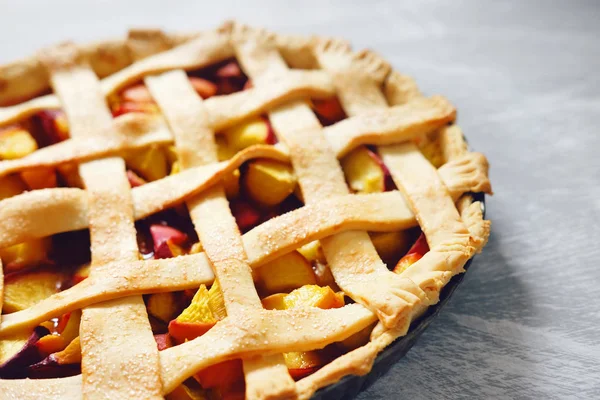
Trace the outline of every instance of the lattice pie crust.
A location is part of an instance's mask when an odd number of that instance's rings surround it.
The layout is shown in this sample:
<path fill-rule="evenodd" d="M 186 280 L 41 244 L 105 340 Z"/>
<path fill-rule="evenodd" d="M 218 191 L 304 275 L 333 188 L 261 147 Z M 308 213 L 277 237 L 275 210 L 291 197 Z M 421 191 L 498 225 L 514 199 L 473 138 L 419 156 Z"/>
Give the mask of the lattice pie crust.
<path fill-rule="evenodd" d="M 92 243 L 92 272 L 88 279 L 25 310 L 1 316 L 0 336 L 10 335 L 72 310 L 83 309 L 81 325 L 82 374 L 68 378 L 0 380 L 3 399 L 162 398 L 199 370 L 225 360 L 242 357 L 247 399 L 310 398 L 315 391 L 349 374 L 366 374 L 380 351 L 407 332 L 411 322 L 437 301 L 442 288 L 487 241 L 490 225 L 469 192 L 491 192 L 485 156 L 468 151 L 461 132 L 453 123 L 456 109 L 442 96 L 424 97 L 410 78 L 397 72 L 371 51 L 353 52 L 344 41 L 314 37 L 284 36 L 230 22 L 215 30 L 189 35 L 169 35 L 156 31 L 133 31 L 125 41 L 105 42 L 83 47 L 69 43 L 46 49 L 33 58 L 0 67 L 0 125 L 12 123 L 41 110 L 63 108 L 69 121 L 71 138 L 19 159 L 0 161 L 0 177 L 34 168 L 77 162 L 86 189 L 58 188 L 27 192 L 0 202 L 0 249 L 31 239 L 90 227 Z M 251 270 L 318 238 L 336 283 L 354 303 L 335 309 L 264 310 L 254 285 Z M 304 198 L 304 207 L 269 220 L 241 236 L 232 216 L 221 184 L 223 177 L 247 161 L 257 158 L 291 162 Z M 141 294 L 193 289 L 218 277 L 228 315 L 203 336 L 159 352 L 154 341 Z M 139 260 L 133 222 L 185 201 L 205 252 L 158 260 Z M 375 145 L 399 190 L 373 194 L 350 194 L 338 159 L 361 144 Z M 121 152 L 155 144 L 175 144 L 182 172 L 132 189 L 127 182 Z M 366 231 L 387 232 L 420 225 L 431 250 L 401 274 L 390 272 L 378 255 Z M 193 90 L 184 72 L 216 63 L 235 56 L 255 87 L 238 93 L 201 99 Z M 256 145 L 241 151 L 228 161 L 218 162 L 214 134 L 252 115 L 267 114 L 280 142 L 276 146 Z M 282 352 L 314 350 L 344 339 L 379 321 L 368 343 L 339 357 L 296 383 L 283 363 Z M 129 114 L 113 119 L 106 104 L 106 97 L 143 78 L 164 118 L 150 118 L 142 114 Z M 337 95 L 348 119 L 323 128 L 305 100 Z M 411 139 L 437 131 L 445 162 L 438 170 L 425 158 Z M 54 94 L 39 96 L 51 86 Z"/>

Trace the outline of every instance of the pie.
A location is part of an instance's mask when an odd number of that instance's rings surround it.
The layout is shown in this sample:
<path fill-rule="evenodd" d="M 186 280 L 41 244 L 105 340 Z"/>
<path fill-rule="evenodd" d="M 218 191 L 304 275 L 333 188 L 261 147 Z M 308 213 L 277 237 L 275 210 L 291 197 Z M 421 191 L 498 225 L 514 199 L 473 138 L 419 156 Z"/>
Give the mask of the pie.
<path fill-rule="evenodd" d="M 472 193 L 491 193 L 486 157 L 468 150 L 459 126 L 455 125 L 456 108 L 444 96 L 423 96 L 411 78 L 392 70 L 389 64 L 371 51 L 353 52 L 346 42 L 330 38 L 285 36 L 231 22 L 211 31 L 182 35 L 135 29 L 126 39 L 79 46 L 69 42 L 44 49 L 31 58 L 0 67 L 0 250 L 3 302 L 0 336 L 0 387 L 3 398 L 28 399 L 125 398 L 148 399 L 250 399 L 307 398 L 346 375 L 368 373 L 378 353 L 408 331 L 411 322 L 439 300 L 440 291 L 486 243 L 490 226 Z"/>

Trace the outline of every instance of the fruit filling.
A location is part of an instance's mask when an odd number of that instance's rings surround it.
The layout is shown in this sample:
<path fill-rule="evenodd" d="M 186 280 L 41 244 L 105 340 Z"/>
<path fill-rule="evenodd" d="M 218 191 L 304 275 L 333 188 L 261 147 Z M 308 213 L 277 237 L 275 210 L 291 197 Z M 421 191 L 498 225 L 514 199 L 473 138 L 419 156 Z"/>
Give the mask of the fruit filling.
<path fill-rule="evenodd" d="M 310 104 L 313 111 L 316 115 L 320 122 L 324 126 L 328 126 L 343 120 L 347 117 L 337 97 L 329 97 L 331 98 L 319 99 L 311 99 Z"/>
<path fill-rule="evenodd" d="M 226 191 L 232 213 L 236 219 L 240 231 L 244 233 L 256 226 L 272 218 L 303 206 L 297 182 L 297 178 L 291 166 L 283 162 L 266 159 L 256 159 L 247 162 L 238 170 L 224 181 Z"/>
<path fill-rule="evenodd" d="M 197 236 L 185 205 L 180 205 L 150 216 L 135 223 L 137 234 L 138 248 L 143 259 L 157 259 L 175 257 L 186 254 L 199 252 L 199 245 Z"/>
<path fill-rule="evenodd" d="M 20 311 L 32 306 L 49 297 L 80 282 L 89 275 L 90 250 L 89 231 L 83 230 L 54 235 L 46 238 L 32 240 L 0 250 L 0 255 L 4 268 L 4 291 L 3 314 Z M 80 350 L 77 350 L 80 315 L 79 310 L 55 317 L 41 324 L 32 331 L 24 331 L 0 340 L 0 377 L 4 378 L 68 376 L 79 372 Z"/>
<path fill-rule="evenodd" d="M 206 99 L 216 95 L 225 95 L 240 91 L 251 86 L 248 79 L 243 72 L 235 59 L 231 59 L 199 70 L 189 72 L 188 76 L 191 84 L 201 98 Z M 109 98 L 109 103 L 113 116 L 116 117 L 129 113 L 159 114 L 160 111 L 148 88 L 141 82 L 123 89 Z"/>
<path fill-rule="evenodd" d="M 415 138 L 414 141 L 423 155 L 424 155 L 435 168 L 439 168 L 443 165 L 445 161 L 444 156 L 439 138 L 439 131 L 433 131 L 426 135 Z"/>
<path fill-rule="evenodd" d="M 68 139 L 69 135 L 67 120 L 63 112 L 59 110 L 44 110 L 23 121 L 0 128 L 0 160 L 13 160 L 25 157 L 39 149 Z M 37 168 L 0 178 L 0 200 L 20 194 L 28 190 L 32 190 L 68 186 L 71 181 L 76 182 L 73 171 L 67 165 L 57 169 L 51 168 Z"/>
<path fill-rule="evenodd" d="M 405 255 L 401 258 L 393 269 L 393 272 L 400 274 L 423 257 L 429 250 L 429 247 L 425 235 L 421 232 L 418 238 L 411 247 Z"/>
<path fill-rule="evenodd" d="M 348 186 L 353 193 L 378 193 L 397 189 L 392 179 L 388 169 L 374 147 L 368 146 L 359 146 L 343 157 L 340 162 L 345 175 Z"/>

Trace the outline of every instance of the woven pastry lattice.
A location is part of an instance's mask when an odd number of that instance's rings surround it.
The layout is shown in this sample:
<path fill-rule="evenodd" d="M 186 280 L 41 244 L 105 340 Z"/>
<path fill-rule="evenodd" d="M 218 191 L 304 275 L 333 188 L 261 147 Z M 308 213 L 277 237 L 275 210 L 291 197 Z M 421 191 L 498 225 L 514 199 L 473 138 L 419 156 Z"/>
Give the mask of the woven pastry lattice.
<path fill-rule="evenodd" d="M 317 390 L 349 374 L 367 374 L 378 352 L 407 332 L 410 322 L 438 300 L 440 290 L 486 242 L 490 226 L 468 193 L 490 191 L 485 157 L 468 151 L 459 128 L 454 124 L 455 109 L 443 96 L 423 97 L 411 79 L 391 70 L 388 64 L 369 51 L 354 53 L 344 41 L 278 35 L 230 22 L 216 30 L 187 36 L 170 36 L 157 32 L 136 31 L 125 41 L 103 43 L 88 47 L 65 44 L 44 50 L 32 60 L 0 69 L 0 103 L 13 104 L 0 108 L 0 124 L 8 124 L 41 110 L 62 108 L 67 116 L 71 138 L 19 159 L 0 161 L 0 176 L 76 162 L 86 189 L 60 188 L 32 191 L 0 201 L 0 249 L 31 239 L 90 227 L 92 264 L 89 278 L 24 310 L 2 316 L 0 335 L 5 337 L 72 310 L 82 309 L 80 336 L 82 352 L 81 375 L 64 378 L 0 380 L 2 398 L 162 398 L 199 370 L 226 360 L 242 358 L 247 398 L 309 398 Z M 335 309 L 264 310 L 252 280 L 252 270 L 313 240 L 319 240 L 336 283 L 354 303 Z M 270 220 L 241 235 L 230 210 L 222 184 L 223 177 L 247 161 L 259 158 L 291 163 L 306 205 Z M 218 278 L 228 314 L 203 336 L 158 352 L 141 295 L 196 288 Z M 134 222 L 184 201 L 205 252 L 158 260 L 139 260 Z M 376 146 L 398 190 L 372 194 L 350 194 L 338 158 L 364 144 Z M 395 231 L 420 225 L 431 250 L 399 275 L 390 271 L 378 255 L 366 231 Z M 174 143 L 182 172 L 132 189 L 127 181 L 122 151 Z M 184 72 L 213 64 L 235 56 L 254 87 L 237 93 L 200 99 Z M 227 161 L 218 162 L 214 135 L 246 118 L 266 113 L 280 142 L 276 145 L 257 145 L 244 149 Z M 341 356 L 304 378 L 294 382 L 283 361 L 282 352 L 314 350 L 342 340 L 377 322 L 368 343 Z M 160 119 L 134 113 L 112 118 L 105 98 L 142 79 L 162 113 Z M 306 100 L 337 95 L 348 119 L 323 128 Z M 437 131 L 445 163 L 437 170 L 423 155 L 412 139 Z M 51 86 L 54 93 L 22 102 Z"/>

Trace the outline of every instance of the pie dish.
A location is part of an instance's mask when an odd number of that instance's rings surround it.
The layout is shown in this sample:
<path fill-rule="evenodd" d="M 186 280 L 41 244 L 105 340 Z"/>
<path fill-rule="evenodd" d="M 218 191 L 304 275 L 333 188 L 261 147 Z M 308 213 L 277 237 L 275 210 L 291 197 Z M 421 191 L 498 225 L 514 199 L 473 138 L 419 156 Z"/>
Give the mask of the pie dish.
<path fill-rule="evenodd" d="M 347 375 L 366 375 L 377 355 L 409 330 L 411 323 L 439 301 L 442 289 L 486 243 L 490 227 L 472 193 L 491 193 L 485 156 L 468 150 L 459 126 L 455 125 L 456 109 L 442 96 L 423 97 L 412 79 L 393 70 L 383 59 L 369 51 L 353 52 L 343 40 L 279 35 L 230 21 L 214 30 L 184 35 L 150 30 L 132 30 L 126 39 L 83 46 L 65 43 L 40 51 L 35 57 L 0 67 L 0 257 L 4 272 L 2 319 L 0 323 L 0 388 L 5 398 L 97 398 L 248 399 L 306 398 Z"/>

